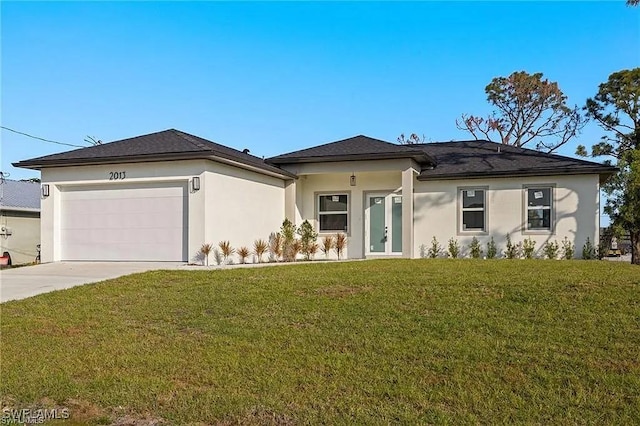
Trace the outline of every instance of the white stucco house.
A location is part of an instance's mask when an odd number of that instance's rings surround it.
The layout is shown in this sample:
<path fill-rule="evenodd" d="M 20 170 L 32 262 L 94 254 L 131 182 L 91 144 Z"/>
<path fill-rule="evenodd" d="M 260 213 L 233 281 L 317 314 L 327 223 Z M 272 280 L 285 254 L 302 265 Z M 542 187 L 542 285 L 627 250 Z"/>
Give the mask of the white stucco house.
<path fill-rule="evenodd" d="M 2 177 L 0 181 L 0 254 L 9 253 L 10 258 L 13 265 L 24 264 L 34 262 L 38 253 L 37 247 L 40 243 L 40 201 L 41 187 L 39 183 L 7 179 Z"/>
<path fill-rule="evenodd" d="M 42 171 L 41 225 L 42 257 L 43 262 L 103 260 L 110 261 L 190 261 L 203 244 L 229 240 L 234 247 L 251 246 L 255 238 L 267 239 L 270 233 L 279 229 L 285 217 L 297 224 L 309 219 L 321 236 L 341 232 L 348 234 L 347 258 L 364 258 L 384 256 L 418 257 L 421 244 L 428 244 L 434 236 L 443 244 L 453 236 L 465 247 L 475 235 L 484 245 L 491 236 L 502 248 L 507 234 L 516 242 L 531 237 L 540 249 L 545 241 L 568 238 L 580 248 L 588 238 L 599 241 L 599 187 L 616 169 L 602 164 L 482 141 L 471 141 L 402 145 L 393 144 L 362 135 L 264 159 L 174 129 L 19 162 L 13 165 Z"/>

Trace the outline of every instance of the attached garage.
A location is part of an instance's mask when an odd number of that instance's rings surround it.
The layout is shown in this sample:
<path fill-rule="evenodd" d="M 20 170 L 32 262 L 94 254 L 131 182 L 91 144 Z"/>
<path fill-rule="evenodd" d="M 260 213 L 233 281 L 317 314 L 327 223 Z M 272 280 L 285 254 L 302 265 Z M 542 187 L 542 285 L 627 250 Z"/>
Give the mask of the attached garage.
<path fill-rule="evenodd" d="M 187 253 L 188 193 L 185 181 L 172 183 L 138 184 L 134 185 L 116 184 L 105 186 L 73 186 L 61 188 L 60 224 L 61 260 L 76 261 L 187 261 Z"/>

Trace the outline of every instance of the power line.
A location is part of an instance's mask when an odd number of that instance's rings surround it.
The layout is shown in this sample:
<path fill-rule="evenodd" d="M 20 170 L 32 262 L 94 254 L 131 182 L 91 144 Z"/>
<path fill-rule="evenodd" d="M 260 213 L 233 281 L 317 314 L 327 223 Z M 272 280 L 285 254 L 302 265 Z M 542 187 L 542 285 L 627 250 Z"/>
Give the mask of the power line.
<path fill-rule="evenodd" d="M 31 138 L 50 143 L 67 146 L 73 147 L 84 148 L 85 146 L 78 145 L 61 142 L 43 138 L 19 131 L 4 126 L 0 126 L 2 129 L 18 134 Z"/>

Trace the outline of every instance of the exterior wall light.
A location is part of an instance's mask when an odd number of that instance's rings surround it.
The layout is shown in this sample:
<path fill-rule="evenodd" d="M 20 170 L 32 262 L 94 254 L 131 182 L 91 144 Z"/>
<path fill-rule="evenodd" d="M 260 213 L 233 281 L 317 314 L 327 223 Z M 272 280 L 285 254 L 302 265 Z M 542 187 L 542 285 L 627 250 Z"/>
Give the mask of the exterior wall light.
<path fill-rule="evenodd" d="M 200 190 L 200 177 L 196 177 L 198 176 L 192 178 L 191 187 L 192 185 L 192 191 L 194 192 Z"/>
<path fill-rule="evenodd" d="M 352 173 L 351 177 L 350 175 L 350 186 L 356 186 L 356 178 L 355 174 Z"/>
<path fill-rule="evenodd" d="M 48 197 L 50 195 L 49 188 L 49 184 L 43 184 L 41 189 L 43 198 L 44 197 Z"/>

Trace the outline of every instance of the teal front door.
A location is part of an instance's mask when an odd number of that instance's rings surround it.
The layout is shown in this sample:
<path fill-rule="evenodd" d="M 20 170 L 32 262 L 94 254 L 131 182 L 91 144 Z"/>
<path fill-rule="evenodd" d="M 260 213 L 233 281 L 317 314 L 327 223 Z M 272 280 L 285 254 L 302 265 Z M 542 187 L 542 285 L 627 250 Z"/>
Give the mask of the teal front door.
<path fill-rule="evenodd" d="M 402 254 L 402 196 L 397 194 L 368 194 L 366 200 L 365 223 L 366 232 L 365 238 L 366 252 L 371 255 Z"/>

